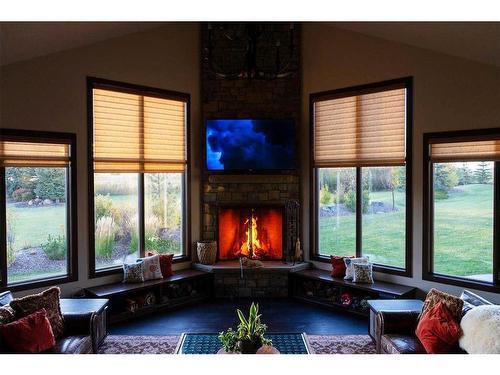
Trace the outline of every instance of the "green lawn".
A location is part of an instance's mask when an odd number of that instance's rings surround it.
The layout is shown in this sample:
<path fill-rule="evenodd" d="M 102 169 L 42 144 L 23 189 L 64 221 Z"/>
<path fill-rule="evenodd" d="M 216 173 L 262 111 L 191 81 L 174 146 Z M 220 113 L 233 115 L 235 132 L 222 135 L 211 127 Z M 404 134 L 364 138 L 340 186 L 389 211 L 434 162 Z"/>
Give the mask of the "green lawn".
<path fill-rule="evenodd" d="M 435 272 L 445 274 L 464 276 L 480 274 L 490 274 L 492 270 L 492 202 L 493 196 L 492 185 L 480 185 L 476 184 L 457 187 L 457 192 L 453 192 L 448 199 L 435 201 L 435 227 L 437 235 L 435 239 Z M 371 260 L 377 263 L 400 267 L 404 266 L 404 234 L 405 230 L 404 219 L 404 193 L 396 193 L 395 203 L 399 210 L 394 212 L 363 215 L 363 253 L 370 256 Z M 355 255 L 355 216 L 329 217 L 320 217 L 320 231 L 319 236 L 321 253 L 327 255 L 331 254 L 340 255 Z M 392 196 L 390 192 L 377 192 L 370 195 L 370 200 L 379 200 L 392 204 Z"/>
<path fill-rule="evenodd" d="M 17 250 L 30 247 L 36 247 L 46 242 L 48 235 L 64 235 L 66 230 L 66 210 L 64 205 L 59 205 L 40 207 L 17 207 L 13 204 L 7 204 L 7 211 L 13 214 L 13 226 L 15 238 L 14 247 Z"/>

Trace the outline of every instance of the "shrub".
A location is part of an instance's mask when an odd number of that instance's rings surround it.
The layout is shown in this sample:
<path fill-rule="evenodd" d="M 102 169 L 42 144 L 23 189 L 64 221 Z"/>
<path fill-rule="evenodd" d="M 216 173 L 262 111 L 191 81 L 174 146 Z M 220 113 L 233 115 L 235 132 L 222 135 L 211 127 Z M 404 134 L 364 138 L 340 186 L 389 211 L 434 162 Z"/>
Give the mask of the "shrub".
<path fill-rule="evenodd" d="M 156 236 L 146 238 L 145 249 L 146 251 L 150 251 L 158 254 L 171 253 L 178 253 L 180 250 L 180 242 L 169 239 L 159 238 L 161 237 Z"/>
<path fill-rule="evenodd" d="M 31 190 L 23 188 L 17 188 L 12 194 L 12 198 L 17 202 L 25 202 L 30 200 L 34 198 L 34 194 Z"/>
<path fill-rule="evenodd" d="M 332 199 L 332 195 L 329 190 L 328 187 L 329 186 L 325 184 L 320 190 L 320 203 L 324 205 L 331 203 Z"/>
<path fill-rule="evenodd" d="M 16 257 L 16 252 L 14 248 L 15 238 L 15 234 L 14 229 L 16 216 L 11 212 L 7 211 L 6 219 L 7 227 L 7 266 L 9 267 L 15 261 Z"/>
<path fill-rule="evenodd" d="M 99 220 L 100 218 L 105 216 L 112 217 L 114 216 L 114 208 L 112 199 L 107 195 L 103 195 L 99 194 L 95 196 L 94 204 L 95 216 L 96 220 Z"/>
<path fill-rule="evenodd" d="M 37 168 L 36 173 L 36 186 L 34 190 L 36 195 L 42 199 L 47 199 L 64 201 L 66 196 L 66 173 L 65 169 L 61 168 Z"/>
<path fill-rule="evenodd" d="M 46 243 L 41 246 L 48 258 L 52 260 L 62 260 L 66 259 L 67 249 L 67 243 L 65 237 L 60 235 L 58 236 L 53 236 L 49 235 Z"/>
<path fill-rule="evenodd" d="M 351 211 L 351 212 L 355 212 L 356 210 L 356 195 L 354 191 L 350 190 L 344 194 L 344 203 L 347 209 Z M 367 213 L 368 211 L 369 199 L 369 191 L 365 190 L 363 192 L 362 209 L 362 213 Z"/>
<path fill-rule="evenodd" d="M 115 237 L 117 230 L 116 225 L 112 217 L 108 216 L 103 216 L 97 220 L 96 224 L 95 235 L 95 248 L 96 256 L 103 258 L 110 258 L 112 254 Z"/>
<path fill-rule="evenodd" d="M 434 199 L 439 200 L 443 200 L 448 198 L 449 196 L 448 192 L 447 191 L 439 190 L 435 190 L 434 193 Z"/>

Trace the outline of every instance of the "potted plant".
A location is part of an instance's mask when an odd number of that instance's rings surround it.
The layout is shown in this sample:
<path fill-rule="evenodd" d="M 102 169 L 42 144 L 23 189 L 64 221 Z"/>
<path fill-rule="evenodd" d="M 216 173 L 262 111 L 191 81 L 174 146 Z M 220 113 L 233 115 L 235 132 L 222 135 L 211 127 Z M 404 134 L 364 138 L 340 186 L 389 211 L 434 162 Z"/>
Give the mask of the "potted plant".
<path fill-rule="evenodd" d="M 223 349 L 227 352 L 239 352 L 245 354 L 255 354 L 260 347 L 264 345 L 270 345 L 272 344 L 271 340 L 265 338 L 264 336 L 268 327 L 260 321 L 261 316 L 258 312 L 259 308 L 258 304 L 252 303 L 249 312 L 248 319 L 238 308 L 237 312 L 240 322 L 236 331 L 230 328 L 226 331 L 219 334 L 219 339 L 223 345 Z"/>

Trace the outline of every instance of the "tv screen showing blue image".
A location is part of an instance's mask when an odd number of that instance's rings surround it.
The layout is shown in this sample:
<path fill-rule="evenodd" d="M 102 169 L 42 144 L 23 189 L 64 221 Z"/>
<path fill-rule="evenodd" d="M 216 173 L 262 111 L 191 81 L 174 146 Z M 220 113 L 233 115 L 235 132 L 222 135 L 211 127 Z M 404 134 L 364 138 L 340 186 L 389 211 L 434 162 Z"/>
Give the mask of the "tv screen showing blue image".
<path fill-rule="evenodd" d="M 295 125 L 294 120 L 230 119 L 215 119 L 206 121 L 206 157 L 207 169 L 212 171 L 243 170 L 288 170 L 296 168 L 295 131 Z"/>

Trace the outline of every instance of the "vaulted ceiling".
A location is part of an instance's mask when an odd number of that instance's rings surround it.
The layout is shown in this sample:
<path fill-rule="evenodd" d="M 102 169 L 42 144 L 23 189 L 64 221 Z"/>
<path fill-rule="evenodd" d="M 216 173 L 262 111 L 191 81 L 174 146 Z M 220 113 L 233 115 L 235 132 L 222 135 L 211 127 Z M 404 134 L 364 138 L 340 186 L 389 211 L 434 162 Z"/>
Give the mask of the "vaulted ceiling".
<path fill-rule="evenodd" d="M 500 66 L 500 22 L 336 22 L 331 22 L 331 26 L 364 34 L 472 60 L 491 65 Z M 143 22 L 5 22 L 0 24 L 0 65 L 5 65 L 61 51 L 83 46 L 128 34 L 134 33 L 161 26 L 163 23 Z"/>

